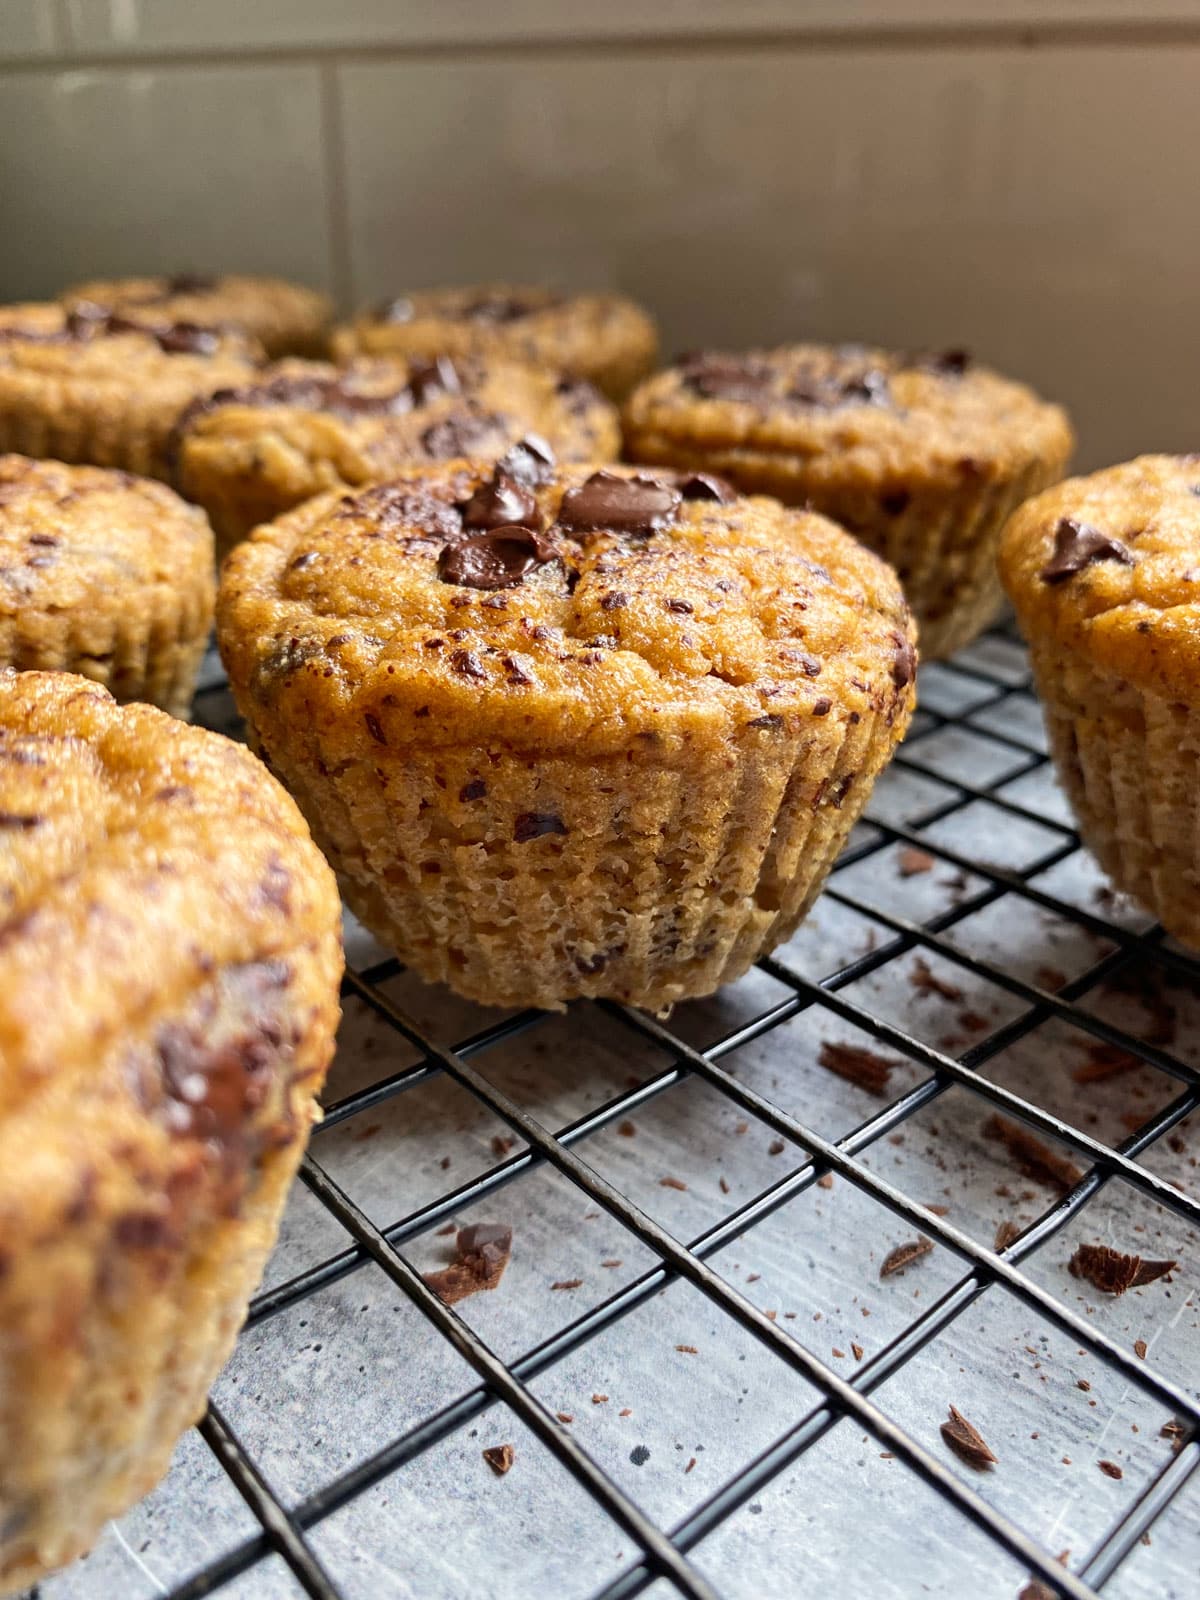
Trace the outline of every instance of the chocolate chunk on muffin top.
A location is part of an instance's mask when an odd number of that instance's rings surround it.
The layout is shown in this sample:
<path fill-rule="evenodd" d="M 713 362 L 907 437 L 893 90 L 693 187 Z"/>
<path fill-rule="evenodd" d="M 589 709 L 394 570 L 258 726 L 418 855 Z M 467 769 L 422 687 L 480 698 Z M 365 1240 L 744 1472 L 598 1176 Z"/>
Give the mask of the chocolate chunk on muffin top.
<path fill-rule="evenodd" d="M 535 439 L 514 447 L 494 467 L 462 462 L 416 470 L 353 496 L 324 496 L 259 531 L 230 564 L 222 589 L 222 644 L 236 679 L 292 679 L 297 694 L 370 710 L 386 740 L 419 723 L 421 739 L 459 742 L 477 725 L 481 737 L 542 740 L 552 747 L 625 749 L 635 734 L 655 739 L 713 738 L 745 725 L 779 730 L 900 700 L 915 668 L 906 615 L 889 570 L 823 518 L 764 500 L 740 500 L 714 476 L 554 465 Z"/>
<path fill-rule="evenodd" d="M 1148 456 L 1059 484 L 1023 505 L 1007 525 L 1001 547 L 1000 572 L 1025 631 L 1034 639 L 1050 639 L 1083 655 L 1095 669 L 1120 675 L 1146 690 L 1197 708 L 1200 698 L 1200 455 Z"/>

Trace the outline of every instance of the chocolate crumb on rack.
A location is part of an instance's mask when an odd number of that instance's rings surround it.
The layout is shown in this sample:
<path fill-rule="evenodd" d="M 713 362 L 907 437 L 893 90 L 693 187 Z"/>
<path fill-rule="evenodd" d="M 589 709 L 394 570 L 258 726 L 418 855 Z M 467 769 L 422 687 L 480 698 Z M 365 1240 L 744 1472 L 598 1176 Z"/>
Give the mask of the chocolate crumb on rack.
<path fill-rule="evenodd" d="M 940 1425 L 941 1436 L 948 1446 L 968 1465 L 978 1470 L 988 1470 L 999 1461 L 979 1432 L 952 1404 L 949 1408 L 950 1419 Z"/>
<path fill-rule="evenodd" d="M 1146 1285 L 1169 1273 L 1179 1265 L 1176 1260 L 1144 1260 L 1141 1256 L 1118 1251 L 1109 1246 L 1085 1243 L 1077 1247 L 1068 1264 L 1072 1276 L 1085 1279 L 1097 1289 L 1117 1297 L 1131 1288 Z"/>
<path fill-rule="evenodd" d="M 507 1443 L 486 1448 L 482 1452 L 483 1458 L 497 1476 L 503 1476 L 509 1471 L 513 1464 L 515 1453 L 513 1445 Z"/>
<path fill-rule="evenodd" d="M 826 1070 L 846 1080 L 870 1094 L 883 1098 L 886 1094 L 892 1069 L 900 1063 L 866 1048 L 835 1041 L 824 1041 L 819 1049 L 818 1062 Z"/>
<path fill-rule="evenodd" d="M 915 1240 L 906 1242 L 894 1248 L 885 1258 L 880 1267 L 879 1275 L 881 1279 L 903 1272 L 906 1268 L 930 1253 L 934 1248 L 932 1240 L 920 1234 Z"/>
<path fill-rule="evenodd" d="M 423 1275 L 424 1282 L 449 1306 L 475 1293 L 497 1288 L 511 1257 L 512 1229 L 504 1225 L 480 1223 L 459 1230 L 456 1239 L 456 1259 L 443 1269 Z"/>
<path fill-rule="evenodd" d="M 1002 1143 L 1016 1160 L 1023 1175 L 1048 1184 L 1065 1194 L 1082 1180 L 1083 1172 L 1066 1158 L 1057 1154 L 1050 1146 L 1019 1124 L 997 1113 L 989 1117 L 982 1127 L 984 1136 Z"/>

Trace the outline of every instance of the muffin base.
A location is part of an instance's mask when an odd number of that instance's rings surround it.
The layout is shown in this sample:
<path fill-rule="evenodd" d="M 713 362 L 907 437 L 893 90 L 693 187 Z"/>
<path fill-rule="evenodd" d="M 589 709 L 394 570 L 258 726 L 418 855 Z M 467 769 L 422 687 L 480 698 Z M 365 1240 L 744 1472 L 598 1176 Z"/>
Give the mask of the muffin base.
<path fill-rule="evenodd" d="M 1031 656 L 1056 768 L 1075 812 L 1081 837 L 1118 889 L 1134 898 L 1185 944 L 1200 949 L 1200 720 L 1193 709 L 1141 690 L 1124 679 L 1100 671 L 1052 642 L 1032 645 Z"/>
<path fill-rule="evenodd" d="M 294 795 L 341 881 L 344 897 L 365 926 L 421 976 L 486 1005 L 559 1009 L 572 998 L 607 996 L 660 1012 L 735 980 L 762 954 L 788 937 L 810 907 L 907 721 L 912 697 L 901 694 L 884 709 L 866 714 L 814 761 L 804 741 L 773 730 L 749 730 L 728 744 L 725 757 L 669 766 L 646 757 L 582 760 L 510 749 L 375 751 L 373 760 L 358 759 L 310 723 L 276 735 L 250 696 L 237 696 L 264 758 Z"/>

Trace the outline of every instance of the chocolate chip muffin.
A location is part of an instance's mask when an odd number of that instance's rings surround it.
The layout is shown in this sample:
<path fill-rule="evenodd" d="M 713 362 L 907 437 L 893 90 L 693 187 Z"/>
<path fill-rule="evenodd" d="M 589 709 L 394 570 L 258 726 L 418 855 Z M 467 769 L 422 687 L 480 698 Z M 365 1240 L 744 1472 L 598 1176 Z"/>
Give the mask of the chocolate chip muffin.
<path fill-rule="evenodd" d="M 498 357 L 442 357 L 437 360 L 357 361 L 342 369 L 305 362 L 282 363 L 249 383 L 193 402 L 179 421 L 171 446 L 177 481 L 183 493 L 209 510 L 222 552 L 253 529 L 323 490 L 375 482 L 412 463 L 463 456 L 494 460 L 526 433 L 534 433 L 564 460 L 603 460 L 618 454 L 620 435 L 615 409 L 585 381 L 559 378 L 543 369 Z"/>
<path fill-rule="evenodd" d="M 798 345 L 744 354 L 701 353 L 648 380 L 631 395 L 623 414 L 627 455 L 631 460 L 718 471 L 747 493 L 771 493 L 787 504 L 810 506 L 837 521 L 895 566 L 919 622 L 922 659 L 946 656 L 971 640 L 993 617 L 1002 597 L 994 569 L 996 547 L 1005 518 L 1024 499 L 1061 478 L 1074 442 L 1065 413 L 1024 387 L 971 364 L 963 352 L 908 356 L 855 346 Z"/>
<path fill-rule="evenodd" d="M 1026 503 L 1013 517 L 1004 534 L 999 569 L 1029 646 L 1056 768 L 1073 806 L 1081 835 L 1118 888 L 1134 897 L 1183 942 L 1200 949 L 1200 459 L 1196 457 L 1150 456 L 1064 483 Z"/>
<path fill-rule="evenodd" d="M 0 455 L 0 667 L 59 670 L 80 674 L 106 686 L 119 701 L 146 700 L 180 717 L 186 716 L 211 626 L 215 591 L 212 534 L 202 510 L 187 505 L 163 485 L 116 471 Z"/>
<path fill-rule="evenodd" d="M 208 1389 L 227 1357 L 276 1232 L 285 1196 L 305 1144 L 335 1035 L 341 962 L 339 908 L 333 880 L 292 802 L 245 749 L 144 706 L 119 708 L 103 688 L 63 674 L 0 672 L 0 1327 L 4 1332 L 0 1415 L 0 1592 L 11 1593 L 75 1556 L 165 1472 L 180 1433 L 201 1414 Z"/>
<path fill-rule="evenodd" d="M 713 476 L 554 466 L 525 444 L 494 466 L 464 462 L 417 469 L 351 497 L 324 495 L 256 532 L 227 559 L 218 600 L 218 636 L 238 704 L 268 762 L 296 795 L 363 922 L 421 975 L 487 1004 L 558 1007 L 575 996 L 609 996 L 657 1009 L 716 989 L 789 934 L 808 908 L 912 712 L 915 660 L 909 615 L 893 572 L 827 520 L 762 499 L 741 499 Z"/>
<path fill-rule="evenodd" d="M 139 315 L 148 313 L 170 323 L 180 322 L 238 330 L 255 339 L 272 359 L 293 355 L 318 357 L 325 354 L 333 308 L 329 296 L 283 279 L 257 276 L 183 274 L 88 281 L 67 291 L 61 298 L 69 309 L 99 309 Z"/>
<path fill-rule="evenodd" d="M 590 381 L 611 398 L 619 401 L 656 364 L 657 330 L 644 309 L 622 296 L 603 294 L 561 295 L 545 287 L 493 285 L 423 291 L 404 295 L 364 313 L 334 334 L 334 354 L 342 362 L 356 355 L 401 355 L 430 359 L 442 354 L 508 356 Z"/>
<path fill-rule="evenodd" d="M 166 441 L 181 410 L 195 397 L 250 380 L 262 357 L 261 348 L 244 336 L 187 323 L 174 323 L 145 314 L 73 312 L 51 303 L 0 306 L 0 451 L 125 469 L 145 476 L 166 477 Z"/>

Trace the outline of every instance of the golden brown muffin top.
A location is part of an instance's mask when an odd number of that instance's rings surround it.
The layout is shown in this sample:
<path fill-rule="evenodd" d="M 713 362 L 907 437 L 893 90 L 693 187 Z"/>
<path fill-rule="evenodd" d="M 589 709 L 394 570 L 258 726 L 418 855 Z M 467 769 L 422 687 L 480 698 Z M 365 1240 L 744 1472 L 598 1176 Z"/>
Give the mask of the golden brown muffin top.
<path fill-rule="evenodd" d="M 892 476 L 920 466 L 930 473 L 961 472 L 966 466 L 986 477 L 1009 471 L 1028 459 L 1068 451 L 1073 437 L 1064 411 L 1041 400 L 1031 389 L 973 364 L 964 351 L 905 354 L 862 346 L 795 345 L 741 353 L 699 352 L 640 383 L 623 408 L 623 422 L 630 437 L 650 435 L 683 448 L 734 450 L 800 457 L 818 477 L 826 466 L 835 476 Z"/>
<path fill-rule="evenodd" d="M 63 611 L 93 604 L 107 612 L 120 607 L 134 585 L 139 592 L 156 583 L 174 587 L 182 571 L 211 567 L 214 541 L 205 515 L 160 484 L 118 471 L 39 460 L 0 454 L 0 617 L 16 615 L 28 606 Z"/>
<path fill-rule="evenodd" d="M 54 303 L 27 303 L 0 306 L 0 366 L 54 376 L 78 376 L 125 386 L 168 376 L 174 382 L 192 377 L 232 383 L 249 376 L 263 357 L 258 342 L 237 331 L 208 327 L 132 310 L 127 314 L 90 309 L 70 311 Z"/>
<path fill-rule="evenodd" d="M 343 718 L 352 749 L 364 724 L 374 742 L 390 745 L 504 741 L 542 753 L 566 748 L 667 760 L 689 741 L 757 731 L 762 737 L 799 736 L 816 716 L 856 720 L 866 705 L 899 713 L 911 700 L 915 661 L 910 618 L 893 571 L 825 519 L 762 498 L 740 499 L 714 477 L 626 468 L 556 467 L 526 442 L 495 466 L 464 462 L 413 470 L 354 496 L 324 495 L 256 532 L 226 563 L 218 605 L 220 642 L 233 678 L 262 698 L 288 700 L 298 717 Z"/>
<path fill-rule="evenodd" d="M 189 273 L 93 280 L 73 286 L 60 297 L 68 308 L 91 305 L 113 310 L 153 313 L 167 321 L 226 326 L 268 340 L 276 333 L 292 327 L 322 328 L 332 317 L 332 303 L 328 296 L 307 287 L 276 277 L 229 274 L 211 276 Z"/>
<path fill-rule="evenodd" d="M 335 887 L 293 802 L 248 750 L 145 705 L 118 707 L 106 690 L 71 674 L 0 671 L 0 1140 L 27 1098 L 40 1096 L 60 1105 L 69 1122 L 81 1096 L 131 1097 L 131 1084 L 96 1084 L 96 1074 L 112 1043 L 147 1017 L 182 1008 L 226 965 L 281 959 L 305 940 L 326 938 L 337 917 Z"/>
<path fill-rule="evenodd" d="M 545 286 L 495 283 L 409 292 L 359 314 L 352 323 L 334 333 L 334 350 L 340 360 L 356 353 L 373 354 L 402 349 L 456 352 L 473 348 L 506 347 L 520 355 L 564 371 L 586 370 L 595 351 L 614 341 L 630 338 L 656 344 L 656 333 L 650 317 L 634 301 L 616 294 L 561 294 Z"/>
<path fill-rule="evenodd" d="M 502 357 L 360 360 L 340 369 L 329 364 L 292 360 L 265 369 L 250 382 L 194 402 L 180 419 L 171 448 L 177 456 L 199 442 L 254 448 L 265 435 L 306 456 L 332 460 L 342 480 L 356 484 L 379 478 L 410 463 L 465 456 L 493 460 L 526 432 L 541 435 L 561 458 L 581 460 L 602 459 L 617 452 L 620 438 L 615 409 L 586 382 L 558 378 L 545 370 Z"/>
<path fill-rule="evenodd" d="M 1200 708 L 1200 455 L 1149 455 L 1093 474 L 1066 481 L 1026 502 L 1008 521 L 1000 554 L 1001 576 L 1027 635 L 1047 634 L 1065 647 L 1082 652 L 1098 668 L 1125 677 L 1144 689 Z"/>

